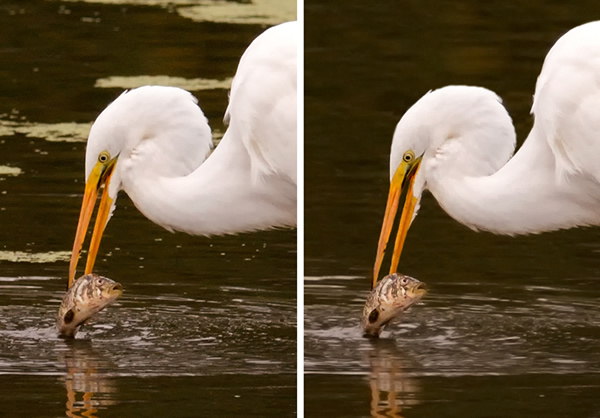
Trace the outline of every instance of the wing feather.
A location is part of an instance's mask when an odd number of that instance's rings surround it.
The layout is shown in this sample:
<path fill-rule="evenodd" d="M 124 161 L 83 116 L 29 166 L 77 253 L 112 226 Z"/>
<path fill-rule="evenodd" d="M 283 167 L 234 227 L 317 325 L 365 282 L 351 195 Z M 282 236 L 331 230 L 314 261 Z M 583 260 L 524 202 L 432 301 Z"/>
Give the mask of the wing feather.
<path fill-rule="evenodd" d="M 548 54 L 537 82 L 532 111 L 535 116 L 536 128 L 541 129 L 556 159 L 556 172 L 557 180 L 563 179 L 573 174 L 586 175 L 600 182 L 600 165 L 597 160 L 600 153 L 600 22 L 592 22 L 573 29 L 559 39 Z"/>
<path fill-rule="evenodd" d="M 273 174 L 286 176 L 296 184 L 297 88 L 297 22 L 289 22 L 269 29 L 255 39 L 243 55 L 232 83 L 229 103 L 224 119 L 229 122 L 229 128 L 234 134 L 231 138 L 240 138 L 251 159 L 251 175 L 255 181 L 259 181 L 261 177 Z"/>

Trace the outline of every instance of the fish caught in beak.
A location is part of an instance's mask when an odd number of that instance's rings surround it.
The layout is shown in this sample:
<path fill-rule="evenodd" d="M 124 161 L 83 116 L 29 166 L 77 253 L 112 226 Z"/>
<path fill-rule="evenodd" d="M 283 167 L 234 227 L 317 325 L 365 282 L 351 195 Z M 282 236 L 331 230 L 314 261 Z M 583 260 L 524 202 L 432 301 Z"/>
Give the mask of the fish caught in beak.
<path fill-rule="evenodd" d="M 410 307 L 421 300 L 427 294 L 427 288 L 426 284 L 414 278 L 397 273 L 393 273 L 383 278 L 368 295 L 363 311 L 361 322 L 365 337 L 379 337 L 385 326 Z"/>
<path fill-rule="evenodd" d="M 373 275 L 372 290 L 377 282 L 379 273 L 396 215 L 401 195 L 404 190 L 406 190 L 406 194 L 404 206 L 402 210 L 395 242 L 390 268 L 390 274 L 396 272 L 399 260 L 407 233 L 411 223 L 415 209 L 419 199 L 413 195 L 413 187 L 415 178 L 420 166 L 422 158 L 421 157 L 414 159 L 410 159 L 404 158 L 396 170 L 391 182 L 389 191 L 388 198 L 378 245 Z"/>
<path fill-rule="evenodd" d="M 93 268 L 100 242 L 111 211 L 113 200 L 108 193 L 109 186 L 116 162 L 117 158 L 102 160 L 102 154 L 89 176 L 86 182 L 83 200 L 71 256 L 67 290 L 71 287 L 75 274 L 81 250 L 99 192 L 102 186 L 104 187 L 97 214 L 94 228 L 90 244 L 85 270 L 85 274 L 91 273 Z"/>
<path fill-rule="evenodd" d="M 99 312 L 109 305 L 115 302 L 123 294 L 123 288 L 121 284 L 105 277 L 100 276 L 93 274 L 88 274 L 77 279 L 64 295 L 58 313 L 56 320 L 56 327 L 58 332 L 61 337 L 69 337 L 74 338 L 80 327 Z"/>

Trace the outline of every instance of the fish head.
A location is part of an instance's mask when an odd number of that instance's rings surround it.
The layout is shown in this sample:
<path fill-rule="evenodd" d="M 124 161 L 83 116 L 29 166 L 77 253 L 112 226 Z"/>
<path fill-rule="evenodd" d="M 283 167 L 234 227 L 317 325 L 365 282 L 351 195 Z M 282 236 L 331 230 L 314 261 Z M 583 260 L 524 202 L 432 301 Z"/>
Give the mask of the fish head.
<path fill-rule="evenodd" d="M 123 289 L 121 284 L 105 277 L 94 274 L 87 274 L 76 280 L 64 296 L 59 312 L 57 320 L 57 325 L 60 335 L 72 337 L 76 334 L 80 326 L 100 311 L 118 299 L 123 294 Z"/>
<path fill-rule="evenodd" d="M 427 287 L 425 283 L 409 276 L 394 273 L 392 276 L 397 276 L 395 284 L 397 290 L 393 290 L 394 295 L 391 299 L 392 302 L 398 304 L 405 309 L 425 296 L 427 292 Z M 400 293 L 400 297 L 397 297 L 395 293 Z"/>
<path fill-rule="evenodd" d="M 366 336 L 378 337 L 388 323 L 423 297 L 427 292 L 427 288 L 426 284 L 412 277 L 397 273 L 393 273 L 383 278 L 370 293 L 364 308 L 361 322 Z"/>
<path fill-rule="evenodd" d="M 122 285 L 108 278 L 91 273 L 83 276 L 77 280 L 73 287 L 74 297 L 80 311 L 91 312 L 95 313 L 112 303 L 122 295 L 123 291 Z"/>
<path fill-rule="evenodd" d="M 96 298 L 101 300 L 103 299 L 107 301 L 107 304 L 111 303 L 117 299 L 121 296 L 123 292 L 123 288 L 121 284 L 105 277 L 100 276 L 93 274 L 93 281 L 92 288 L 95 289 L 96 294 Z"/>

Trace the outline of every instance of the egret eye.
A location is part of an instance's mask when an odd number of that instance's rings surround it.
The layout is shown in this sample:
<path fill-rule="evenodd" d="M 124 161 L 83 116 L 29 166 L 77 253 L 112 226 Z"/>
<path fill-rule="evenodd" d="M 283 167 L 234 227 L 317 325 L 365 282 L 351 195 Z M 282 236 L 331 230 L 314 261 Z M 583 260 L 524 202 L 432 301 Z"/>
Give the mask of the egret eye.
<path fill-rule="evenodd" d="M 406 151 L 403 156 L 403 160 L 408 163 L 412 161 L 414 158 L 414 153 L 411 151 Z"/>
<path fill-rule="evenodd" d="M 98 161 L 103 164 L 108 162 L 110 158 L 110 154 L 106 151 L 104 151 L 100 153 L 98 157 Z"/>

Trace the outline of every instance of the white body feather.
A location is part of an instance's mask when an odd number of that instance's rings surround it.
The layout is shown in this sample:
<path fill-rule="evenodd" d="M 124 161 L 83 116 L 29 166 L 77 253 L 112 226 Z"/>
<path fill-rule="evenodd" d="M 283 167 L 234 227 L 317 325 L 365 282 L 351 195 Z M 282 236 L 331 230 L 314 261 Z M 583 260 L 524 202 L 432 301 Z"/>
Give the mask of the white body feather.
<path fill-rule="evenodd" d="M 114 200 L 119 190 L 124 190 L 142 213 L 151 220 L 169 230 L 177 230 L 198 235 L 227 234 L 296 224 L 296 172 L 297 22 L 290 22 L 269 29 L 254 40 L 243 55 L 233 81 L 226 117 L 229 127 L 215 151 L 209 156 L 212 145 L 211 132 L 206 119 L 192 95 L 181 89 L 156 86 L 143 87 L 124 93 L 104 110 L 92 127 L 86 153 L 86 181 L 101 151 L 108 150 L 112 157 L 119 155 L 109 187 L 109 194 Z"/>
<path fill-rule="evenodd" d="M 413 194 L 420 199 L 423 190 L 429 189 L 443 208 L 454 218 L 473 229 L 487 230 L 499 234 L 526 234 L 584 225 L 600 225 L 600 22 L 592 22 L 571 30 L 556 43 L 547 56 L 537 83 L 532 111 L 535 117 L 535 123 L 527 139 L 513 158 L 515 135 L 511 119 L 494 92 L 478 87 L 450 86 L 428 93 L 405 114 L 397 126 L 392 146 L 391 161 L 392 177 L 405 151 L 412 148 L 416 155 L 423 155 L 421 167 L 416 176 Z"/>

